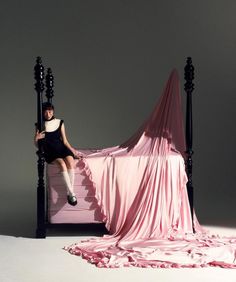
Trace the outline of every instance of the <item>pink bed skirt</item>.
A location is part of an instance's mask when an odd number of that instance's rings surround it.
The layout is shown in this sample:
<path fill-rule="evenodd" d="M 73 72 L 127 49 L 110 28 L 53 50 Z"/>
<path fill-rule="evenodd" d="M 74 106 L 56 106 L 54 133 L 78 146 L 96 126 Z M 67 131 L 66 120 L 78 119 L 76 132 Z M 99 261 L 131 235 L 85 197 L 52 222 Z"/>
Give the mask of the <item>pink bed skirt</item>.
<path fill-rule="evenodd" d="M 60 172 L 58 167 L 54 164 L 48 164 L 46 170 L 47 180 L 48 202 L 48 219 L 49 223 L 71 223 L 75 224 L 80 223 L 102 223 L 102 216 L 95 197 L 94 190 L 92 186 L 91 180 L 85 175 L 83 168 L 83 163 L 77 160 L 76 159 L 75 180 L 75 184 L 74 189 L 77 197 L 78 203 L 76 206 L 72 206 L 67 203 L 66 189 L 61 178 Z"/>

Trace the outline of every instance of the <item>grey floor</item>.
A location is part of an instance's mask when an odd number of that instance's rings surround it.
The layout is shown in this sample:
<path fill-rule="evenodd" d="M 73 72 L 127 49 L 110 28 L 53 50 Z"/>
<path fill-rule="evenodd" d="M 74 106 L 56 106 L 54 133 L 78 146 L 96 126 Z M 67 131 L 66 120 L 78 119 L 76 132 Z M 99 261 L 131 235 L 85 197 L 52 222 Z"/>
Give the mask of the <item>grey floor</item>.
<path fill-rule="evenodd" d="M 63 247 L 74 243 L 88 237 L 97 236 L 101 236 L 101 231 L 87 228 L 83 229 L 79 228 L 69 229 L 49 229 L 47 239 L 35 239 L 36 215 L 36 202 L 34 190 L 29 190 L 24 194 L 24 190 L 14 191 L 14 198 L 10 189 L 1 194 L 0 217 L 0 282 L 45 282 L 78 281 L 82 282 L 99 281 L 128 281 L 143 282 L 160 281 L 203 282 L 216 281 L 236 282 L 236 270 L 216 268 L 190 269 L 154 269 L 132 268 L 106 269 L 100 269 L 88 263 L 80 257 L 74 256 L 63 250 Z M 225 221 L 221 224 L 219 220 L 216 224 L 207 226 L 210 231 L 218 234 L 227 235 L 236 235 L 236 226 Z"/>
<path fill-rule="evenodd" d="M 54 231 L 49 232 L 49 236 L 45 239 L 38 239 L 23 237 L 0 235 L 0 282 L 47 282 L 78 281 L 82 282 L 99 281 L 137 281 L 135 282 L 144 281 L 175 281 L 190 282 L 216 281 L 236 282 L 236 270 L 228 269 L 223 269 L 215 267 L 191 269 L 158 269 L 130 268 L 108 269 L 100 269 L 88 263 L 80 257 L 72 255 L 63 250 L 63 247 L 79 241 L 92 235 L 79 236 L 74 229 L 69 236 L 65 236 L 62 231 Z M 227 235 L 236 234 L 236 228 L 227 228 L 208 226 L 206 227 L 215 233 Z"/>

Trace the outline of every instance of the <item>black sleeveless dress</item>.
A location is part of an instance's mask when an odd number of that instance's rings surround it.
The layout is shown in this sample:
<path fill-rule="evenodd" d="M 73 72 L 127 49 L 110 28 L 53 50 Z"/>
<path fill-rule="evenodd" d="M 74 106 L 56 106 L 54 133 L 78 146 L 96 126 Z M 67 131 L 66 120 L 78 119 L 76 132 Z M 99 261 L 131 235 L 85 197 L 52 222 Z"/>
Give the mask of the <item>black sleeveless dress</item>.
<path fill-rule="evenodd" d="M 62 138 L 61 131 L 61 127 L 63 123 L 63 119 L 62 121 L 61 119 L 59 127 L 54 131 L 50 132 L 46 132 L 45 130 L 45 136 L 43 144 L 44 152 L 45 159 L 47 163 L 50 163 L 54 161 L 55 159 L 60 158 L 65 158 L 66 156 L 70 156 L 74 157 L 74 155 L 64 144 Z"/>

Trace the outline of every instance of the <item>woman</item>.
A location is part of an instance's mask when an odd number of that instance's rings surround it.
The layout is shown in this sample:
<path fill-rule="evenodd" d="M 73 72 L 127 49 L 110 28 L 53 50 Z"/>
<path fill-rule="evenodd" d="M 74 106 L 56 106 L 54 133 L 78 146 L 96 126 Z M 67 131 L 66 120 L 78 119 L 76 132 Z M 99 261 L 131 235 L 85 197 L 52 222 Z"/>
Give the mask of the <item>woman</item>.
<path fill-rule="evenodd" d="M 67 189 L 67 200 L 70 205 L 75 206 L 77 203 L 77 199 L 73 189 L 74 183 L 74 158 L 78 156 L 76 156 L 76 150 L 71 146 L 66 137 L 65 128 L 63 120 L 58 119 L 54 117 L 54 107 L 50 102 L 45 102 L 42 109 L 43 111 L 43 116 L 45 123 L 45 130 L 40 133 L 37 129 L 36 131 L 34 140 L 36 147 L 39 139 L 43 139 L 43 144 L 44 154 L 46 162 L 51 164 L 55 163 L 59 166 L 63 181 Z"/>

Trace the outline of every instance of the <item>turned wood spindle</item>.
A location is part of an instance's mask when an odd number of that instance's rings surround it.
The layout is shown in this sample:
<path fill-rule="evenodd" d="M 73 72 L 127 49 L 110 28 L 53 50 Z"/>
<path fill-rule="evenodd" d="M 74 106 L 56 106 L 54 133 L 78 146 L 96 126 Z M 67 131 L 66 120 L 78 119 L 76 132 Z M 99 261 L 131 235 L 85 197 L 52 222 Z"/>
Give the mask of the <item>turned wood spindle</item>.
<path fill-rule="evenodd" d="M 49 68 L 47 69 L 46 82 L 46 92 L 47 102 L 48 102 L 52 103 L 52 99 L 54 95 L 54 89 L 53 91 L 54 83 L 54 77 L 53 77 L 51 68 Z"/>

